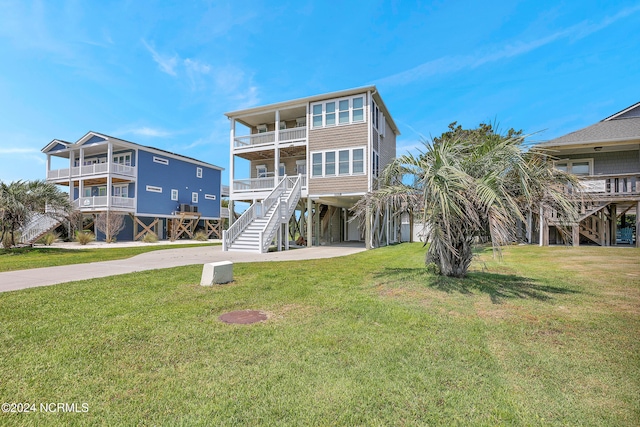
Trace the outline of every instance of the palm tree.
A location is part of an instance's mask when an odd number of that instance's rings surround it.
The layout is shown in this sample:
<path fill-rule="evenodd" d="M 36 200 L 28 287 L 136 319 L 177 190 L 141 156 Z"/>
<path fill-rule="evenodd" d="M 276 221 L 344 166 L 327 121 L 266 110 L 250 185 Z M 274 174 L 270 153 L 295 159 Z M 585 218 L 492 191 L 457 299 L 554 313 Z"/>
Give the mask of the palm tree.
<path fill-rule="evenodd" d="M 0 226 L 1 232 L 0 241 L 4 241 L 6 234 L 10 235 L 10 245 L 15 246 L 15 231 L 18 230 L 28 222 L 34 214 L 39 213 L 52 216 L 58 216 L 69 213 L 71 208 L 67 195 L 63 193 L 53 184 L 42 181 L 26 181 L 20 180 L 6 184 L 0 180 Z"/>
<path fill-rule="evenodd" d="M 476 129 L 464 130 L 454 122 L 445 133 L 429 142 L 424 142 L 426 151 L 418 156 L 408 155 L 401 156 L 385 168 L 380 179 L 380 190 L 370 193 L 357 204 L 355 209 L 360 219 L 373 207 L 389 204 L 397 211 L 421 211 L 428 244 L 427 263 L 434 263 L 441 274 L 456 277 L 464 277 L 473 258 L 472 247 L 478 236 L 488 236 L 495 250 L 499 252 L 501 246 L 515 241 L 518 220 L 526 223 L 525 216 L 528 211 L 538 212 L 541 205 L 551 207 L 570 224 L 577 216 L 575 206 L 569 200 L 564 190 L 569 183 L 576 183 L 575 177 L 554 169 L 552 158 L 545 153 L 524 148 L 524 137 L 520 131 L 509 130 L 505 136 L 497 133 L 491 124 L 482 124 Z"/>

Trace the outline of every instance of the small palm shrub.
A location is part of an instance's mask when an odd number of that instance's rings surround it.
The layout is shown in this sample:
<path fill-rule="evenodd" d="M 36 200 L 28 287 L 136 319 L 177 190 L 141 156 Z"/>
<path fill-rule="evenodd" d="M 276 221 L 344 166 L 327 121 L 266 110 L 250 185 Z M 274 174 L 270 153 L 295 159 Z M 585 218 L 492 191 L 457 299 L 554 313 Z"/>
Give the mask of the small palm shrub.
<path fill-rule="evenodd" d="M 40 243 L 46 246 L 51 246 L 55 241 L 59 239 L 60 235 L 56 232 L 50 231 L 43 235 L 39 240 Z"/>
<path fill-rule="evenodd" d="M 154 233 L 149 233 L 149 232 L 145 234 L 142 240 L 143 242 L 148 243 L 157 243 L 159 239 L 158 240 L 158 236 Z"/>
<path fill-rule="evenodd" d="M 76 236 L 75 238 L 76 242 L 82 245 L 86 245 L 90 242 L 95 240 L 95 234 L 90 231 L 85 230 L 83 231 L 78 231 L 76 232 Z"/>
<path fill-rule="evenodd" d="M 194 235 L 193 239 L 199 241 L 207 241 L 208 239 L 208 238 L 207 234 L 203 231 L 201 230 L 202 231 L 197 231 Z"/>

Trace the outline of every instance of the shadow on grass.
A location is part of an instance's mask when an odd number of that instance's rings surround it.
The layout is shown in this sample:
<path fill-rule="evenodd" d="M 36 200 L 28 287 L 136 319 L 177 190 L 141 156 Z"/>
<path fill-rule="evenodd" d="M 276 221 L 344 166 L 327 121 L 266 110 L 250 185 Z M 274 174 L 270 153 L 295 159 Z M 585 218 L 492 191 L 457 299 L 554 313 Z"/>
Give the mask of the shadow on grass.
<path fill-rule="evenodd" d="M 541 301 L 550 301 L 554 295 L 579 293 L 579 291 L 556 286 L 542 284 L 533 279 L 519 276 L 481 272 L 469 273 L 467 277 L 462 279 L 435 275 L 430 273 L 424 268 L 395 268 L 386 270 L 376 274 L 376 278 L 385 280 L 389 283 L 395 283 L 402 287 L 411 283 L 449 293 L 457 292 L 463 294 L 483 293 L 488 295 L 494 304 L 499 304 L 508 299 L 533 299 Z"/>

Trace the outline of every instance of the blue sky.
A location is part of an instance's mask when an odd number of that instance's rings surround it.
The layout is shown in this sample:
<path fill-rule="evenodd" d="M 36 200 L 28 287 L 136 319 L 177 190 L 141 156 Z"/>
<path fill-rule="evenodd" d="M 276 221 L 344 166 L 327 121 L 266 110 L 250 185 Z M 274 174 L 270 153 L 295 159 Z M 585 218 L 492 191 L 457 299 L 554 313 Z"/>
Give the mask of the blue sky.
<path fill-rule="evenodd" d="M 422 137 L 439 136 L 453 120 L 469 128 L 485 121 L 497 121 L 503 129 L 513 127 L 534 134 L 536 139 L 547 140 L 589 125 L 640 100 L 640 3 L 627 1 L 434 1 L 430 2 L 322 1 L 187 1 L 0 1 L 0 181 L 45 178 L 45 156 L 39 151 L 54 138 L 75 141 L 91 130 L 186 155 L 229 168 L 229 124 L 223 112 L 375 83 L 402 133 L 398 140 L 398 153 L 416 149 Z"/>

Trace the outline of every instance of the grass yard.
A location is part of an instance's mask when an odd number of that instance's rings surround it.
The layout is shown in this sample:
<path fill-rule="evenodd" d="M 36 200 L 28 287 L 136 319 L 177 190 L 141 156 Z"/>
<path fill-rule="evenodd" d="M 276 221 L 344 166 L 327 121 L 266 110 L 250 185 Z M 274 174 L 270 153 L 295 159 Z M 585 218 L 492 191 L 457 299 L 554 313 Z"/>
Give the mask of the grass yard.
<path fill-rule="evenodd" d="M 235 283 L 206 289 L 198 285 L 202 266 L 181 267 L 0 294 L 0 402 L 56 402 L 88 404 L 87 413 L 58 413 L 0 414 L 0 424 L 13 425 L 314 425 L 569 425 L 638 426 L 640 415 L 640 250 L 617 248 L 508 247 L 501 264 L 492 259 L 490 252 L 483 252 L 468 280 L 444 279 L 430 275 L 423 267 L 424 250 L 420 244 L 402 244 L 338 259 L 234 265 Z M 270 313 L 267 322 L 251 325 L 228 325 L 216 320 L 223 312 L 255 308 Z"/>
<path fill-rule="evenodd" d="M 0 272 L 46 267 L 122 259 L 129 258 L 142 253 L 158 250 L 183 248 L 187 247 L 221 245 L 219 243 L 200 243 L 196 244 L 172 245 L 153 244 L 137 247 L 70 249 L 66 249 L 47 247 L 41 247 L 5 249 L 0 249 Z"/>

